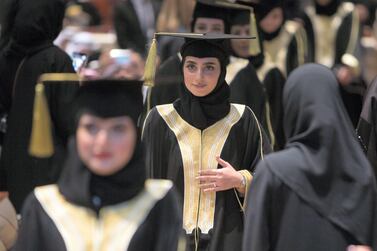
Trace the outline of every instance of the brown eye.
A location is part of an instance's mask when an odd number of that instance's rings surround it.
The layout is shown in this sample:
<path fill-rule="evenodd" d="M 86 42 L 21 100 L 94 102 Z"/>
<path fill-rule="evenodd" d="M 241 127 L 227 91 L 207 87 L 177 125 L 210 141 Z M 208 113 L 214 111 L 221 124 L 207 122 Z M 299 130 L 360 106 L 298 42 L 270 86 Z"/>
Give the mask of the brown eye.
<path fill-rule="evenodd" d="M 87 123 L 89 124 L 84 124 L 83 127 L 85 130 L 91 134 L 96 134 L 98 132 L 98 128 L 95 124 L 91 123 Z"/>
<path fill-rule="evenodd" d="M 196 66 L 193 64 L 187 64 L 186 67 L 189 71 L 195 71 L 196 70 Z"/>

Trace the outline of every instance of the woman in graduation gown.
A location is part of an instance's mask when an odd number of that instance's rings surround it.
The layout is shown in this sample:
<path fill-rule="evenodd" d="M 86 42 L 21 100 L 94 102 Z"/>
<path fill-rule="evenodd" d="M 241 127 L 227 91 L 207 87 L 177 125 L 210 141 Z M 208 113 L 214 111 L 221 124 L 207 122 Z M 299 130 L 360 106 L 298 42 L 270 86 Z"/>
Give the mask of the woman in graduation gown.
<path fill-rule="evenodd" d="M 265 59 L 262 43 L 260 37 L 257 42 L 260 50 L 256 50 L 254 56 L 250 51 L 250 43 L 246 40 L 231 40 L 231 47 L 233 54 L 237 57 L 245 59 L 248 61 L 248 65 L 243 69 L 238 72 L 235 79 L 251 77 L 248 68 L 255 68 L 258 80 L 253 83 L 262 83 L 261 87 L 266 95 L 265 100 L 254 96 L 256 95 L 261 95 L 253 90 L 256 88 L 247 81 L 235 81 L 236 83 L 231 85 L 231 99 L 233 102 L 248 105 L 256 100 L 264 101 L 263 103 L 265 114 L 265 128 L 268 129 L 268 133 L 271 143 L 275 149 L 280 149 L 284 146 L 285 140 L 283 129 L 282 94 L 285 81 L 284 75 L 274 63 Z M 244 10 L 232 11 L 231 20 L 231 33 L 235 35 L 250 35 L 250 15 L 248 11 Z"/>
<path fill-rule="evenodd" d="M 257 165 L 257 171 L 249 192 L 243 249 L 252 251 L 277 250 L 346 250 L 349 245 L 367 245 L 376 250 L 377 246 L 377 192 L 373 172 L 358 143 L 351 123 L 347 115 L 340 96 L 336 78 L 327 67 L 311 64 L 302 67 L 293 72 L 286 82 L 283 99 L 285 119 L 284 121 L 287 143 L 284 150 L 269 155 Z"/>
<path fill-rule="evenodd" d="M 210 34 L 199 37 L 186 35 L 187 40 L 181 49 L 183 80 L 180 99 L 171 104 L 157 106 L 151 110 L 146 120 L 143 131 L 143 140 L 147 147 L 147 165 L 149 169 L 148 176 L 155 178 L 167 178 L 173 181 L 179 193 L 183 198 L 183 226 L 188 238 L 188 250 L 241 250 L 243 228 L 242 197 L 251 181 L 255 166 L 264 153 L 270 150 L 268 139 L 251 109 L 244 105 L 234 104 L 229 103 L 229 87 L 225 80 L 227 55 L 224 38 L 237 37 L 229 35 L 216 35 Z M 208 39 L 209 35 L 217 39 Z"/>
<path fill-rule="evenodd" d="M 265 58 L 264 60 L 268 63 L 274 63 L 280 70 L 286 78 L 292 70 L 308 61 L 307 49 L 306 33 L 300 23 L 291 20 L 287 20 L 284 8 L 284 4 L 282 0 L 264 0 L 257 3 L 250 3 L 254 8 L 263 43 L 263 47 Z"/>
<path fill-rule="evenodd" d="M 229 33 L 230 28 L 229 11 L 239 11 L 239 7 L 234 7 L 230 4 L 219 1 L 203 0 L 198 0 L 195 6 L 192 20 L 191 31 L 197 33 Z M 226 77 L 229 85 L 239 85 L 248 87 L 245 91 L 231 97 L 232 102 L 246 104 L 252 109 L 263 126 L 266 125 L 264 117 L 264 107 L 265 97 L 261 86 L 256 74 L 255 69 L 251 66 L 244 70 L 245 74 L 241 76 L 236 76 L 240 68 L 231 72 L 230 69 L 241 60 L 233 58 L 235 62 L 228 58 L 227 61 L 227 67 L 228 69 Z M 155 87 L 151 89 L 150 104 L 151 108 L 157 105 L 172 103 L 179 98 L 179 89 L 182 82 L 180 66 L 182 59 L 181 55 L 178 53 L 168 59 L 159 68 L 156 75 L 156 83 Z M 247 63 L 242 65 L 246 67 Z M 241 61 L 246 61 L 242 59 Z"/>
<path fill-rule="evenodd" d="M 57 184 L 38 187 L 28 197 L 23 208 L 23 217 L 18 239 L 14 250 L 116 250 L 177 250 L 178 238 L 181 232 L 181 218 L 171 180 L 146 180 L 144 154 L 138 131 L 137 122 L 143 108 L 140 81 L 132 81 L 98 80 L 82 83 L 75 102 L 76 133 L 69 146 L 69 152 L 62 175 Z"/>
<path fill-rule="evenodd" d="M 342 98 L 348 113 L 356 128 L 362 107 L 362 97 L 365 91 L 365 87 L 360 75 L 361 71 L 361 63 L 359 62 L 360 54 L 360 23 L 356 8 L 351 2 L 336 0 L 328 0 L 324 1 L 316 0 L 312 0 L 313 5 L 306 8 L 303 19 L 308 41 L 308 61 L 322 64 L 332 69 L 338 78 Z"/>
<path fill-rule="evenodd" d="M 0 162 L 0 191 L 8 191 L 10 199 L 19 213 L 26 197 L 35 186 L 48 184 L 56 181 L 60 171 L 59 166 L 53 167 L 53 163 L 58 163 L 57 159 L 61 159 L 65 151 L 68 135 L 69 124 L 67 118 L 68 106 L 76 90 L 75 86 L 67 85 L 63 86 L 57 85 L 46 87 L 50 110 L 53 115 L 55 154 L 50 158 L 45 159 L 33 158 L 28 155 L 27 148 L 31 131 L 32 111 L 34 96 L 34 89 L 40 75 L 47 72 L 74 72 L 72 61 L 64 51 L 53 45 L 53 41 L 61 31 L 66 3 L 62 0 L 21 0 L 17 1 L 8 1 L 7 15 L 4 22 L 0 43 L 0 116 L 7 119 L 7 123 L 2 122 L 1 131 L 5 133 Z"/>
<path fill-rule="evenodd" d="M 364 102 L 357 128 L 357 134 L 358 132 L 360 142 L 366 154 L 369 161 L 373 168 L 376 175 L 377 175 L 377 114 L 377 79 L 375 79 L 369 86 L 364 99 Z"/>

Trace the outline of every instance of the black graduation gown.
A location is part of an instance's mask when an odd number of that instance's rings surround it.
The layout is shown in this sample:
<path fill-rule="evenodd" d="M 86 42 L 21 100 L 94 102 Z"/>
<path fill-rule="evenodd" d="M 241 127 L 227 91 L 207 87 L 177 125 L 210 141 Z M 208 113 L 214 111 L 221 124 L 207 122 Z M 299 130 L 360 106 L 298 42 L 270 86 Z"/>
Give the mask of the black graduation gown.
<path fill-rule="evenodd" d="M 179 83 L 183 83 L 183 78 L 181 72 L 180 65 L 181 67 L 181 61 L 180 56 L 181 55 L 177 54 L 170 57 L 164 62 L 161 65 L 158 69 L 156 73 L 155 81 L 155 85 L 150 91 L 150 98 L 149 102 L 150 108 L 152 108 L 158 105 L 173 103 L 179 96 Z"/>
<path fill-rule="evenodd" d="M 265 129 L 267 125 L 265 113 L 265 108 L 266 96 L 262 85 L 258 78 L 255 70 L 252 64 L 248 64 L 245 68 L 241 69 L 236 75 L 230 85 L 231 94 L 230 101 L 234 103 L 244 104 L 251 108 L 256 115 L 259 120 Z"/>
<path fill-rule="evenodd" d="M 253 199 L 248 201 L 252 210 L 247 211 L 245 221 L 248 222 L 254 221 L 254 224 L 246 224 L 243 246 L 243 250 L 248 251 L 270 251 L 303 250 L 307 251 L 330 250 L 347 250 L 347 246 L 351 243 L 358 244 L 358 242 L 343 230 L 330 222 L 311 207 L 286 185 L 268 168 L 263 168 L 263 170 L 258 171 L 253 181 L 250 192 L 253 196 Z M 300 234 L 298 239 L 298 232 Z"/>
<path fill-rule="evenodd" d="M 360 26 L 359 22 L 355 15 L 355 11 L 353 4 L 348 2 L 344 2 L 339 5 L 337 10 L 332 16 L 320 15 L 316 15 L 314 8 L 308 8 L 305 15 L 303 16 L 304 26 L 307 34 L 308 48 L 308 61 L 323 64 L 336 71 L 336 68 L 345 64 L 346 62 L 342 61 L 342 56 L 347 53 L 352 55 L 358 58 L 359 50 Z M 356 127 L 362 107 L 362 96 L 365 88 L 361 80 L 357 79 L 350 86 L 346 87 L 339 86 L 344 104 L 354 126 Z M 324 32 L 319 35 L 317 29 L 313 26 L 314 22 L 325 25 L 326 29 Z M 331 18 L 332 22 L 327 21 Z"/>
<path fill-rule="evenodd" d="M 256 75 L 250 75 L 250 68 L 254 68 L 251 62 L 236 75 L 235 79 L 242 78 L 246 79 L 240 81 L 236 80 L 235 83 L 230 86 L 231 90 L 231 102 L 243 104 L 256 108 L 253 112 L 260 114 L 256 114 L 258 118 L 261 118 L 261 122 L 263 126 L 268 132 L 268 133 L 271 142 L 274 137 L 274 145 L 275 149 L 281 149 L 284 145 L 285 140 L 283 131 L 282 98 L 282 91 L 284 86 L 285 78 L 279 69 L 275 67 L 273 68 L 269 67 L 270 63 L 263 64 L 256 68 Z"/>
<path fill-rule="evenodd" d="M 32 190 L 36 186 L 55 182 L 60 172 L 58 166 L 52 163 L 59 163 L 58 159 L 61 159 L 64 153 L 71 123 L 69 105 L 77 87 L 73 85 L 50 85 L 45 87 L 46 96 L 49 103 L 49 109 L 52 119 L 55 153 L 53 157 L 45 159 L 40 159 L 29 156 L 28 149 L 32 123 L 32 116 L 35 88 L 39 75 L 43 73 L 52 72 L 74 72 L 71 60 L 68 55 L 58 48 L 54 46 L 50 46 L 39 51 L 28 57 L 24 62 L 19 71 L 19 74 L 15 83 L 13 83 L 14 74 L 18 67 L 19 61 L 15 60 L 14 67 L 6 68 L 7 60 L 3 55 L 0 59 L 0 71 L 2 76 L 9 76 L 4 78 L 7 82 L 0 81 L 1 89 L 6 93 L 5 100 L 5 107 L 8 113 L 7 131 L 4 140 L 0 162 L 0 190 L 9 191 L 11 200 L 17 211 L 20 211 L 23 201 Z"/>
<path fill-rule="evenodd" d="M 268 40 L 263 38 L 263 49 L 266 63 L 274 63 L 279 69 L 283 74 L 286 78 L 290 73 L 292 71 L 299 66 L 307 62 L 307 50 L 306 35 L 305 31 L 300 24 L 294 21 L 288 20 L 283 25 L 275 36 Z"/>
<path fill-rule="evenodd" d="M 85 247 L 81 250 L 95 250 L 94 243 L 98 242 L 103 245 L 101 250 L 126 250 L 130 251 L 151 250 L 158 250 L 162 251 L 169 250 L 177 250 L 177 239 L 181 232 L 180 225 L 180 218 L 178 214 L 176 199 L 176 195 L 172 189 L 169 189 L 164 196 L 153 202 L 152 208 L 146 206 L 151 197 L 140 197 L 141 205 L 134 204 L 129 209 L 133 210 L 133 218 L 128 217 L 129 213 L 122 212 L 122 208 L 127 206 L 128 201 L 111 206 L 107 206 L 100 210 L 98 215 L 90 209 L 81 206 L 77 206 L 66 201 L 62 203 L 64 216 L 60 216 L 50 212 L 55 206 L 47 205 L 44 199 L 40 199 L 41 196 L 37 197 L 35 192 L 29 195 L 24 204 L 22 224 L 21 225 L 17 242 L 13 250 L 27 251 L 42 250 L 47 250 L 62 251 L 69 250 L 67 246 Z M 125 217 L 127 221 L 125 226 L 129 226 L 134 223 L 135 229 L 118 225 L 119 218 L 109 220 L 109 213 L 115 214 L 111 217 Z M 130 243 L 104 248 L 110 243 L 122 243 L 126 239 Z M 162 187 L 158 185 L 153 188 L 161 191 Z M 76 212 L 80 213 L 81 210 L 82 215 L 69 214 Z M 139 215 L 143 215 L 143 219 L 136 219 Z M 67 244 L 64 239 L 74 241 Z M 49 198 L 53 204 L 56 198 Z M 65 231 L 74 229 L 71 233 Z M 144 190 L 137 196 L 143 195 Z M 83 243 L 86 239 L 89 243 Z M 103 238 L 101 243 L 100 235 Z M 89 246 L 91 242 L 94 246 Z M 56 211 L 60 210 L 55 207 Z M 93 231 L 98 231 L 97 234 Z M 74 210 L 70 209 L 71 206 Z"/>
<path fill-rule="evenodd" d="M 278 150 L 283 148 L 285 144 L 285 136 L 283 128 L 283 107 L 282 100 L 283 90 L 285 82 L 285 78 L 279 69 L 273 65 L 263 64 L 257 69 L 257 74 L 261 81 L 265 90 L 268 101 L 268 111 L 266 112 L 267 122 L 270 121 L 267 125 L 268 131 L 272 130 L 274 135 L 274 149 Z M 268 116 L 267 112 L 269 112 Z"/>
<path fill-rule="evenodd" d="M 197 225 L 201 232 L 199 240 L 199 250 L 241 250 L 241 246 L 243 227 L 243 215 L 234 189 L 221 192 L 206 194 L 201 193 L 196 185 L 194 178 L 199 170 L 199 151 L 203 161 L 207 161 L 205 168 L 219 168 L 215 159 L 216 154 L 227 161 L 238 170 L 245 169 L 250 175 L 254 170 L 256 164 L 261 157 L 261 151 L 266 152 L 270 151 L 268 140 L 263 130 L 259 129 L 252 111 L 243 105 L 232 105 L 230 113 L 226 117 L 203 131 L 195 128 L 190 125 L 180 117 L 173 104 L 169 104 L 156 107 L 152 109 L 146 120 L 143 132 L 143 140 L 146 145 L 146 158 L 149 176 L 155 178 L 166 178 L 173 181 L 179 194 L 184 198 L 183 207 L 183 225 L 188 237 L 189 250 L 193 250 L 195 246 L 194 237 L 197 208 L 195 203 L 199 203 L 201 208 Z"/>

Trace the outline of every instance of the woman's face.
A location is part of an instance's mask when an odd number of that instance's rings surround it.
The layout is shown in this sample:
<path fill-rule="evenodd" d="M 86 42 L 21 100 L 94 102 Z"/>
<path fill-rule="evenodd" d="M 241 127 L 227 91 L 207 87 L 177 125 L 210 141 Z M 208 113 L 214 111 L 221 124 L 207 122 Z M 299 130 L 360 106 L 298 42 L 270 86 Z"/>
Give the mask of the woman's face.
<path fill-rule="evenodd" d="M 214 90 L 216 86 L 221 72 L 221 68 L 219 60 L 215 57 L 199 58 L 191 56 L 186 56 L 183 68 L 184 82 L 187 89 L 195 96 L 199 97 L 203 97 L 209 94 Z"/>
<path fill-rule="evenodd" d="M 249 41 L 246 39 L 232 39 L 231 42 L 231 46 L 233 50 L 239 57 L 246 58 L 249 56 Z M 249 24 L 244 24 L 246 25 L 233 25 L 231 28 L 231 34 L 237 35 L 248 36 L 249 36 L 250 30 Z"/>
<path fill-rule="evenodd" d="M 80 118 L 76 134 L 76 139 L 79 155 L 84 164 L 94 173 L 98 175 L 105 176 L 112 175 L 121 169 L 129 162 L 133 155 L 137 138 L 137 134 L 135 126 L 131 118 L 124 116 L 104 119 L 90 114 L 83 114 Z"/>
<path fill-rule="evenodd" d="M 200 17 L 196 19 L 195 24 L 193 28 L 195 30 L 192 32 L 197 33 L 223 33 L 225 32 L 225 28 L 224 21 L 220 19 L 212 18 L 206 18 Z"/>
<path fill-rule="evenodd" d="M 273 8 L 260 22 L 260 26 L 263 31 L 267 33 L 272 33 L 279 29 L 278 28 L 282 26 L 284 20 L 282 8 Z"/>

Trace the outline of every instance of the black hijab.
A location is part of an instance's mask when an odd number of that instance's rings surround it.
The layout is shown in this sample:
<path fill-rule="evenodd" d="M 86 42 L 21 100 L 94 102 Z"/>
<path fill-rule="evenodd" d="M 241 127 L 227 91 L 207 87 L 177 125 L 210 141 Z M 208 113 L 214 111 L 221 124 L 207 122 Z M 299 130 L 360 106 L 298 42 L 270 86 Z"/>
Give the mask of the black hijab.
<path fill-rule="evenodd" d="M 333 16 L 331 15 L 335 14 L 338 8 L 341 3 L 341 0 L 332 0 L 326 5 L 322 5 L 318 4 L 316 0 L 314 0 L 314 3 L 317 16 L 318 15 Z"/>
<path fill-rule="evenodd" d="M 72 203 L 90 208 L 96 211 L 105 206 L 117 204 L 129 200 L 138 194 L 144 188 L 144 182 L 146 178 L 142 144 L 138 135 L 133 155 L 131 159 L 121 170 L 114 174 L 107 176 L 102 176 L 94 174 L 90 170 L 81 160 L 77 152 L 75 138 L 70 139 L 68 156 L 65 163 L 61 177 L 58 183 L 59 189 L 66 199 Z M 137 81 L 127 84 L 126 81 L 98 80 L 84 82 L 80 88 L 75 100 L 75 114 L 76 120 L 84 114 L 91 114 L 103 118 L 109 118 L 121 116 L 129 116 L 137 127 L 139 117 L 143 108 L 141 89 L 141 82 Z"/>
<path fill-rule="evenodd" d="M 362 110 L 360 118 L 358 123 L 357 130 L 362 145 L 372 166 L 377 176 L 377 79 L 375 79 L 370 85 L 365 96 Z"/>
<path fill-rule="evenodd" d="M 341 99 L 336 78 L 328 68 L 318 65 L 310 64 L 299 68 L 292 72 L 286 83 L 283 95 L 285 136 L 287 136 L 287 143 L 284 150 L 266 157 L 261 164 L 268 168 L 286 185 L 304 201 L 321 215 L 326 218 L 333 224 L 346 232 L 361 244 L 366 245 L 372 245 L 372 241 L 375 237 L 376 211 L 376 200 L 377 196 L 375 182 L 370 166 L 359 145 Z"/>
<path fill-rule="evenodd" d="M 194 27 L 198 18 L 208 18 L 219 19 L 223 21 L 224 25 L 224 33 L 230 33 L 229 18 L 229 14 L 227 9 L 219 6 L 214 2 L 216 1 L 202 1 L 198 0 L 194 8 L 191 23 L 191 29 L 192 33 L 194 31 Z"/>
<path fill-rule="evenodd" d="M 209 57 L 214 57 L 219 60 L 221 68 L 221 72 L 215 89 L 209 94 L 207 96 L 201 97 L 194 96 L 186 87 L 183 82 L 180 86 L 180 99 L 174 103 L 175 108 L 183 119 L 196 128 L 203 130 L 225 117 L 230 112 L 230 104 L 229 100 L 230 96 L 230 89 L 225 80 L 226 72 L 226 66 L 228 62 L 228 56 L 229 44 L 224 41 L 217 41 L 217 42 L 202 40 L 194 40 L 185 43 L 181 49 L 182 60 L 181 67 L 182 71 L 186 56 L 191 56 L 200 58 Z"/>
<path fill-rule="evenodd" d="M 52 46 L 53 41 L 58 35 L 61 30 L 65 11 L 65 0 L 12 0 L 7 8 L 6 20 L 4 22 L 5 26 L 0 49 L 4 51 L 5 55 L 14 54 L 25 56 L 41 49 Z"/>
<path fill-rule="evenodd" d="M 265 57 L 264 58 L 263 42 L 262 44 L 263 38 L 263 34 L 261 31 L 260 26 L 259 28 L 257 24 L 258 36 L 259 37 L 258 41 L 261 52 L 256 55 L 251 55 L 247 57 L 247 58 L 252 65 L 253 65 L 255 69 L 259 69 L 259 67 L 263 65 Z M 250 15 L 249 11 L 239 10 L 235 10 L 231 12 L 231 25 L 250 25 Z M 235 52 L 232 47 L 232 54 L 237 57 L 241 57 Z"/>
<path fill-rule="evenodd" d="M 250 5 L 254 7 L 254 11 L 256 14 L 256 20 L 258 24 L 259 33 L 261 38 L 268 41 L 273 39 L 277 37 L 279 34 L 285 22 L 286 18 L 283 2 L 282 0 L 264 0 L 257 3 L 253 3 Z M 283 12 L 283 18 L 282 25 L 276 30 L 274 32 L 268 33 L 262 30 L 259 25 L 262 20 L 275 8 L 281 8 Z"/>

